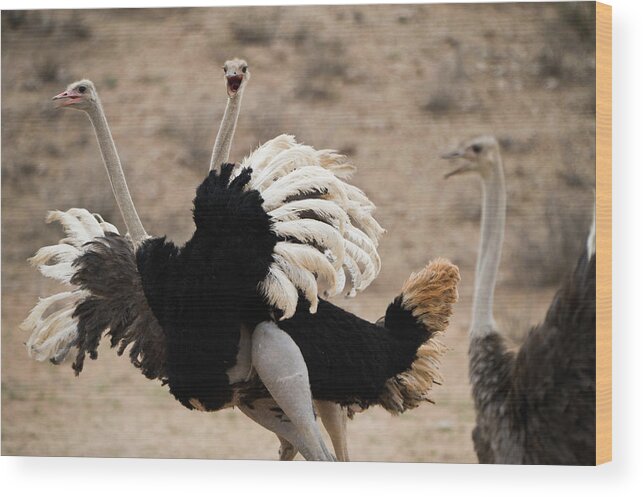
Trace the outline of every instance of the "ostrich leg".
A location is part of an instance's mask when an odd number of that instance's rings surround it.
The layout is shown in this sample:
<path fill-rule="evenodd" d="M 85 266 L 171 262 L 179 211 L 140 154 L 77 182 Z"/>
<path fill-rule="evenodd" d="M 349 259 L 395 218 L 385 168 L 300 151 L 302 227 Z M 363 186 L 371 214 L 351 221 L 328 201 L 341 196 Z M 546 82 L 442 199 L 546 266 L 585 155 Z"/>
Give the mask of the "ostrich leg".
<path fill-rule="evenodd" d="M 273 322 L 263 322 L 256 327 L 253 335 L 252 352 L 252 361 L 258 375 L 278 405 L 290 421 L 290 425 L 296 430 L 297 435 L 275 432 L 292 443 L 307 460 L 331 461 L 335 459 L 325 445 L 315 418 L 307 368 L 300 351 L 294 341 Z M 276 423 L 272 419 L 265 421 L 276 425 L 281 430 L 285 422 Z M 265 420 L 252 418 L 259 423 Z M 251 413 L 244 412 L 251 417 Z"/>
<path fill-rule="evenodd" d="M 296 448 L 289 441 L 282 437 L 278 436 L 280 442 L 279 455 L 279 459 L 282 461 L 290 461 L 294 459 L 298 452 Z"/>
<path fill-rule="evenodd" d="M 315 404 L 318 414 L 331 439 L 336 456 L 338 461 L 349 462 L 348 450 L 346 441 L 347 421 L 348 418 L 346 409 L 335 403 L 330 401 L 321 401 L 317 400 Z"/>
<path fill-rule="evenodd" d="M 263 427 L 276 434 L 282 444 L 279 453 L 280 460 L 285 461 L 292 461 L 298 452 L 295 445 L 300 447 L 306 443 L 296 428 L 277 403 L 272 399 L 260 399 L 255 401 L 250 405 L 240 404 L 239 409 L 252 420 Z"/>
<path fill-rule="evenodd" d="M 346 438 L 346 430 L 347 416 L 346 409 L 333 402 L 316 400 L 314 404 L 318 414 L 331 439 L 337 460 L 343 462 L 348 462 L 349 460 Z M 286 461 L 293 460 L 297 453 L 297 449 L 286 439 L 279 437 L 281 444 L 279 451 L 280 460 Z"/>

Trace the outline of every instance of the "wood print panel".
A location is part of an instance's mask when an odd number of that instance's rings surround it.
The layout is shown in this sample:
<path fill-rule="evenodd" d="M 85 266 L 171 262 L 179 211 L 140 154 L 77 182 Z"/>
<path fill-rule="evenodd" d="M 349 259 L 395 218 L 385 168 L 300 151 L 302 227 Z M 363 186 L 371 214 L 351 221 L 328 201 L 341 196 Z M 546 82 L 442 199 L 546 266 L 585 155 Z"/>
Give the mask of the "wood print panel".
<path fill-rule="evenodd" d="M 137 209 L 148 232 L 185 243 L 193 231 L 190 219 L 194 190 L 204 176 L 226 100 L 221 64 L 236 55 L 249 61 L 251 73 L 230 157 L 237 162 L 262 142 L 286 132 L 319 149 L 332 148 L 349 155 L 358 168 L 351 181 L 377 205 L 377 218 L 387 230 L 379 248 L 383 270 L 370 287 L 353 299 L 334 298 L 334 303 L 372 322 L 381 317 L 409 274 L 422 268 L 432 257 L 447 257 L 461 268 L 460 298 L 444 340 L 447 350 L 440 367 L 444 382 L 432 391 L 433 401 L 395 418 L 377 406 L 357 415 L 348 425 L 349 452 L 353 461 L 477 462 L 471 435 L 475 422 L 467 358 L 481 214 L 481 189 L 475 176 L 443 179 L 453 165 L 439 157 L 467 139 L 486 133 L 497 137 L 503 157 L 507 192 L 507 221 L 495 301 L 495 321 L 516 350 L 531 327 L 541 323 L 553 297 L 586 244 L 596 189 L 600 290 L 610 289 L 610 145 L 609 28 L 605 7 L 592 2 L 156 9 L 51 10 L 2 12 L 2 451 L 5 455 L 277 459 L 278 439 L 234 409 L 209 414 L 184 410 L 159 383 L 147 380 L 102 342 L 97 361 L 89 361 L 77 379 L 68 362 L 60 366 L 29 360 L 24 345 L 27 337 L 18 327 L 36 301 L 58 288 L 25 262 L 38 248 L 58 241 L 60 227 L 43 223 L 47 210 L 84 207 L 124 229 L 87 118 L 79 113 L 52 109 L 50 99 L 73 81 L 87 76 L 97 84 Z M 610 432 L 610 292 L 599 294 L 597 431 Z M 596 462 L 610 460 L 611 443 L 600 441 Z"/>

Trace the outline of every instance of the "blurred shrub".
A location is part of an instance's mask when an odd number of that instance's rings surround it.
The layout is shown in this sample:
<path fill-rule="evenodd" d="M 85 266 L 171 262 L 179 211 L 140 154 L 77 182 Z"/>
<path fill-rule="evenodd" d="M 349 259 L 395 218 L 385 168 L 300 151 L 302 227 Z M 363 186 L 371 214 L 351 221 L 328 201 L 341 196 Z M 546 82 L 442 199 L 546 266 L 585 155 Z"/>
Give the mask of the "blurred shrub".
<path fill-rule="evenodd" d="M 567 197 L 551 196 L 547 202 L 544 211 L 544 217 L 545 225 L 544 236 L 540 236 L 526 225 L 520 237 L 522 243 L 517 245 L 513 259 L 514 263 L 513 280 L 516 284 L 543 286 L 558 285 L 572 271 L 578 258 L 582 254 L 588 233 L 591 219 L 591 213 L 584 203 L 580 205 Z"/>
<path fill-rule="evenodd" d="M 279 10 L 276 10 L 276 14 L 263 16 L 257 15 L 247 15 L 245 13 L 243 17 L 231 23 L 232 34 L 236 42 L 243 45 L 270 45 L 274 40 L 278 32 L 279 16 Z"/>
<path fill-rule="evenodd" d="M 593 3 L 587 2 L 562 2 L 556 5 L 559 15 L 548 23 L 546 30 L 545 45 L 536 60 L 538 78 L 554 78 L 558 80 L 572 82 L 587 82 L 594 77 L 594 67 L 593 59 L 595 52 L 595 7 Z"/>
<path fill-rule="evenodd" d="M 336 88 L 348 82 L 346 50 L 341 40 L 336 39 L 330 40 L 324 40 L 314 36 L 310 36 L 305 39 L 304 47 L 305 58 L 304 77 L 299 80 L 297 91 L 297 97 L 308 100 L 331 100 L 337 96 Z"/>
<path fill-rule="evenodd" d="M 79 11 L 74 11 L 71 17 L 60 24 L 60 31 L 65 38 L 72 40 L 86 40 L 92 37 L 92 30 L 86 23 L 78 12 Z"/>
<path fill-rule="evenodd" d="M 426 104 L 421 108 L 425 111 L 435 115 L 445 115 L 452 111 L 456 106 L 453 96 L 445 89 L 440 89 L 430 96 Z"/>
<path fill-rule="evenodd" d="M 2 19 L 3 30 L 6 29 L 10 31 L 28 31 L 29 37 L 40 38 L 44 38 L 56 35 L 59 41 L 69 41 L 86 40 L 92 37 L 92 31 L 82 14 L 78 11 L 70 11 L 70 15 L 61 20 L 59 13 L 53 13 L 46 11 L 24 11 L 17 10 L 3 12 Z"/>

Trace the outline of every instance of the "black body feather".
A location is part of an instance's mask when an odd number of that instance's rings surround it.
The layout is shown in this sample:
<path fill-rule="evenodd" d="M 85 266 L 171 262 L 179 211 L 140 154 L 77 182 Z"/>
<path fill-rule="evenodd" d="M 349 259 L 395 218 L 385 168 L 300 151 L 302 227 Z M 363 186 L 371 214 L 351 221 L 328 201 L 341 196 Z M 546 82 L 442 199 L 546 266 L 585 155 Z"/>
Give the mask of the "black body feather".
<path fill-rule="evenodd" d="M 263 200 L 256 190 L 243 190 L 250 178 L 250 170 L 243 171 L 230 182 L 233 164 L 223 165 L 220 175 L 213 171 L 199 187 L 194 202 L 194 220 L 196 227 L 193 237 L 181 249 L 163 238 L 147 240 L 137 251 L 137 262 L 147 300 L 166 335 L 167 343 L 167 368 L 171 393 L 185 406 L 191 408 L 190 399 L 196 399 L 208 410 L 217 410 L 232 400 L 232 390 L 225 372 L 236 363 L 242 318 L 248 309 L 256 308 L 257 286 L 267 275 L 277 237 L 270 230 L 272 222 L 262 207 Z"/>
<path fill-rule="evenodd" d="M 76 309 L 81 337 L 75 369 L 80 372 L 85 352 L 94 355 L 103 330 L 109 329 L 113 345 L 120 344 L 121 352 L 132 342 L 131 359 L 149 377 L 156 377 L 167 382 L 171 392 L 185 407 L 195 408 L 195 399 L 205 410 L 217 410 L 230 403 L 236 390 L 240 397 L 267 396 L 265 388 L 255 381 L 253 385 L 230 385 L 226 371 L 235 365 L 239 348 L 240 328 L 242 324 L 252 330 L 259 322 L 272 319 L 273 310 L 258 293 L 258 284 L 267 276 L 277 238 L 271 229 L 272 220 L 262 207 L 263 200 L 256 190 L 243 190 L 251 175 L 247 169 L 230 182 L 232 165 L 223 165 L 221 173 L 212 172 L 199 187 L 194 202 L 195 234 L 184 246 L 179 248 L 164 238 L 147 239 L 134 254 L 131 242 L 116 234 L 93 241 L 88 251 L 77 260 L 76 280 L 92 293 Z M 368 322 L 321 299 L 316 314 L 310 314 L 308 302 L 301 298 L 294 317 L 277 323 L 297 343 L 307 364 L 314 398 L 364 406 L 379 403 L 396 412 L 417 405 L 415 396 L 407 402 L 387 403 L 385 383 L 396 375 L 409 370 L 416 359 L 418 348 L 439 330 L 413 316 L 413 308 L 405 308 L 400 296 L 388 307 L 384 327 Z M 446 286 L 448 297 L 435 296 L 449 310 L 457 295 L 455 285 L 460 277 L 454 269 Z M 110 323 L 110 315 L 127 323 Z M 150 322 L 151 334 L 144 325 L 143 318 Z"/>
<path fill-rule="evenodd" d="M 306 303 L 300 300 L 296 314 L 290 319 L 279 322 L 280 328 L 290 335 L 299 347 L 307 364 L 313 397 L 319 400 L 331 400 L 345 405 L 357 404 L 364 408 L 379 402 L 386 381 L 399 373 L 409 369 L 416 356 L 418 347 L 431 337 L 431 332 L 418 323 L 410 311 L 402 308 L 400 299 L 396 298 L 388 307 L 384 327 L 369 322 L 320 298 L 317 314 L 310 314 Z"/>

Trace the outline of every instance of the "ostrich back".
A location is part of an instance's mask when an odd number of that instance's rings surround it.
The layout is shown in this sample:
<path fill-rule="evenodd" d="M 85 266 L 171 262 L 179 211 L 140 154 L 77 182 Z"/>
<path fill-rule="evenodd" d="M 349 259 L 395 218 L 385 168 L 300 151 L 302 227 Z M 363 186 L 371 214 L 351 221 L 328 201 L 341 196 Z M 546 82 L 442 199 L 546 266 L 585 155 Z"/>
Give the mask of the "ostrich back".
<path fill-rule="evenodd" d="M 470 353 L 472 381 L 477 412 L 477 425 L 473 433 L 474 445 L 481 463 L 497 463 L 589 465 L 595 464 L 595 337 L 596 315 L 595 286 L 595 255 L 588 259 L 584 253 L 575 269 L 554 297 L 543 323 L 531 330 L 517 354 L 509 353 L 502 337 L 496 333 L 472 340 Z"/>
<path fill-rule="evenodd" d="M 525 393 L 523 410 L 526 424 L 525 441 L 525 463 L 532 464 L 571 464 L 588 465 L 595 464 L 595 398 L 596 351 L 595 332 L 596 328 L 595 255 L 588 261 L 584 254 L 578 262 L 576 269 L 556 295 L 542 325 L 533 329 L 519 353 L 516 362 L 516 390 Z"/>
<path fill-rule="evenodd" d="M 120 352 L 133 342 L 130 358 L 149 377 L 156 377 L 168 383 L 172 394 L 186 407 L 215 411 L 232 402 L 235 393 L 254 391 L 267 395 L 262 385 L 230 385 L 227 371 L 235 365 L 238 354 L 241 324 L 252 331 L 259 322 L 272 319 L 274 309 L 258 288 L 268 272 L 278 238 L 272 231 L 272 218 L 263 210 L 260 192 L 245 188 L 250 174 L 246 170 L 230 181 L 231 166 L 224 166 L 220 175 L 213 171 L 198 189 L 194 204 L 195 234 L 184 246 L 180 248 L 162 238 L 147 239 L 136 252 L 126 238 L 113 233 L 90 242 L 88 250 L 74 263 L 77 267 L 75 280 L 89 295 L 79 317 L 79 357 L 77 371 L 81 369 L 85 352 L 94 357 L 103 331 L 111 335 L 113 345 L 120 344 Z M 438 377 L 437 361 L 442 349 L 433 338 L 446 329 L 457 294 L 458 269 L 447 261 L 436 260 L 408 279 L 401 295 L 388 307 L 384 328 L 370 323 L 323 300 L 315 315 L 310 312 L 310 301 L 301 294 L 295 315 L 278 323 L 297 343 L 307 363 L 314 398 L 366 407 L 377 402 L 396 414 L 420 404 Z M 126 316 L 122 324 L 111 326 L 110 318 Z M 136 316 L 146 316 L 150 331 Z M 128 264 L 115 263 L 118 255 Z"/>
<path fill-rule="evenodd" d="M 195 399 L 207 410 L 219 409 L 232 400 L 232 392 L 226 371 L 235 364 L 238 351 L 242 316 L 252 316 L 262 312 L 265 320 L 268 316 L 268 306 L 258 306 L 257 287 L 267 274 L 277 237 L 271 231 L 271 220 L 262 207 L 263 200 L 256 190 L 243 190 L 250 178 L 250 171 L 246 170 L 230 181 L 232 165 L 224 165 L 220 175 L 213 171 L 198 188 L 194 204 L 195 234 L 181 249 L 162 238 L 149 239 L 137 250 L 137 263 L 147 301 L 165 334 L 167 353 L 166 366 L 170 391 L 186 407 L 193 408 Z"/>
<path fill-rule="evenodd" d="M 291 319 L 282 321 L 278 324 L 298 345 L 307 364 L 313 398 L 320 400 L 328 400 L 344 404 L 358 404 L 363 408 L 379 403 L 387 380 L 411 368 L 418 348 L 433 335 L 414 319 L 410 311 L 406 311 L 396 302 L 390 304 L 385 328 L 369 322 L 320 298 L 317 314 L 309 314 L 306 303 L 301 300 L 296 313 Z"/>

